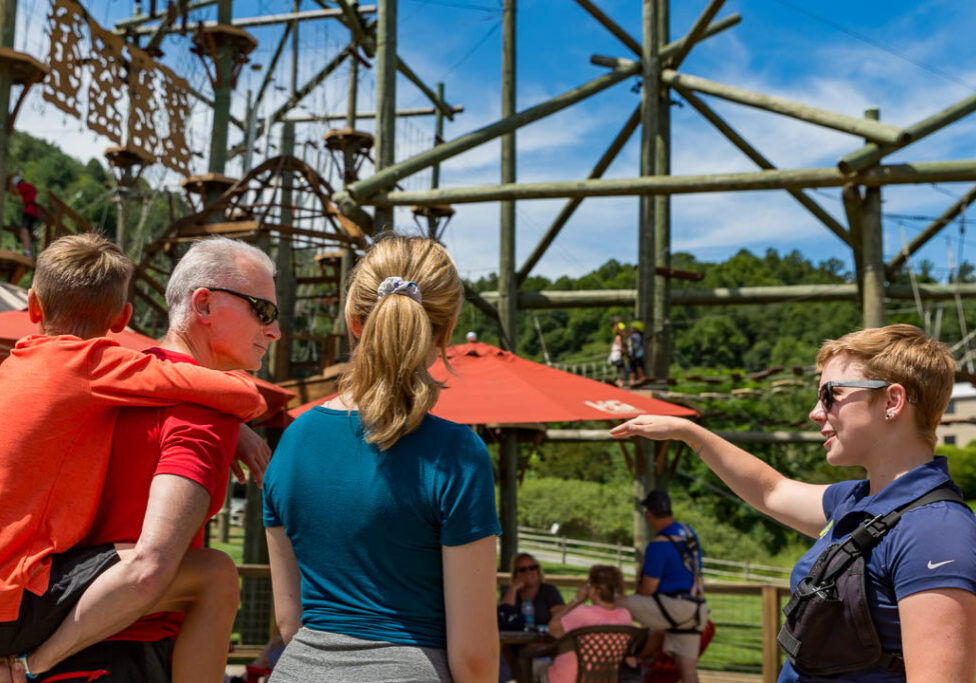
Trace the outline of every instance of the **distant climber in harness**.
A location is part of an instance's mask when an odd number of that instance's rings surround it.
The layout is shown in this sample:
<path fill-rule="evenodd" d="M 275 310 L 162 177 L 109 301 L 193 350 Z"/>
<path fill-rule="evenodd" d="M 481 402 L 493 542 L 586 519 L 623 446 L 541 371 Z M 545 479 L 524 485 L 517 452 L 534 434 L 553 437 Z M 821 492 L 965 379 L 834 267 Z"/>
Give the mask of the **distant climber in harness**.
<path fill-rule="evenodd" d="M 9 187 L 11 192 L 19 195 L 22 203 L 22 213 L 19 228 L 19 235 L 23 248 L 24 256 L 32 257 L 33 251 L 32 247 L 33 229 L 39 218 L 38 208 L 36 202 L 37 190 L 34 185 L 26 181 L 19 174 L 13 174 L 10 180 Z"/>
<path fill-rule="evenodd" d="M 666 630 L 662 648 L 664 652 L 674 657 L 683 683 L 698 683 L 697 667 L 702 631 L 708 622 L 709 612 L 703 593 L 701 548 L 697 535 L 692 528 L 675 520 L 669 496 L 663 491 L 653 490 L 642 501 L 648 521 L 657 534 L 647 545 L 636 595 L 626 596 L 625 605 L 637 621 L 651 630 Z"/>

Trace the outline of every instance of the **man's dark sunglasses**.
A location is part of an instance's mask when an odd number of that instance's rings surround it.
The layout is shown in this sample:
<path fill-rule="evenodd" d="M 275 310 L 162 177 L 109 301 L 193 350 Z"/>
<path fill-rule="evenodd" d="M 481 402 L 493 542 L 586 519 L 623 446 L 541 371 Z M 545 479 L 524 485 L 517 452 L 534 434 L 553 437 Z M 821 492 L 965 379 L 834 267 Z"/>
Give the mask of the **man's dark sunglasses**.
<path fill-rule="evenodd" d="M 529 571 L 537 571 L 541 568 L 537 563 L 532 565 L 519 567 L 517 569 L 517 573 L 523 573 Z"/>
<path fill-rule="evenodd" d="M 858 380 L 844 381 L 830 381 L 825 383 L 820 387 L 818 396 L 819 402 L 823 407 L 825 413 L 830 411 L 835 401 L 833 390 L 837 388 L 884 389 L 892 384 L 881 380 Z"/>
<path fill-rule="evenodd" d="M 242 299 L 248 302 L 257 319 L 264 325 L 271 325 L 278 317 L 279 312 L 276 305 L 270 301 L 225 288 L 213 287 L 205 287 L 211 291 L 225 292 Z"/>

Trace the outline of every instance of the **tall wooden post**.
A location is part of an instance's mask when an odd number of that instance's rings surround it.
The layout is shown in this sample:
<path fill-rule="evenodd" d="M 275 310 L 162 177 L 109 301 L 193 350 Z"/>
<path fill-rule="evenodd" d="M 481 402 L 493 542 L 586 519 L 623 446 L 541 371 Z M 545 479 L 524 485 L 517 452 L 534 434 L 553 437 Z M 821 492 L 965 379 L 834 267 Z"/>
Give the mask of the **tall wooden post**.
<path fill-rule="evenodd" d="M 350 349 L 348 334 L 344 313 L 349 272 L 354 262 L 354 251 L 347 243 L 341 247 L 341 257 L 339 267 L 339 282 L 337 288 L 338 301 L 336 318 L 333 322 L 333 333 L 335 337 L 335 352 L 334 361 L 339 362 L 344 361 L 348 356 Z M 347 110 L 345 128 L 352 130 L 356 130 L 358 105 L 358 80 L 359 66 L 358 59 L 353 57 L 349 59 L 349 76 Z M 355 153 L 351 146 L 344 147 L 343 188 L 355 181 L 357 177 L 353 171 L 355 165 Z"/>
<path fill-rule="evenodd" d="M 296 286 L 294 275 L 294 259 L 291 241 L 279 233 L 276 258 L 276 291 L 279 314 L 279 323 L 283 336 L 275 343 L 275 379 L 279 382 L 290 378 L 291 336 L 294 317 Z M 294 219 L 293 175 L 290 169 L 285 171 L 281 180 L 282 194 L 281 224 L 290 227 Z M 296 94 L 299 53 L 299 24 L 296 22 L 292 30 L 292 58 L 289 97 L 294 100 Z M 283 124 L 281 140 L 281 155 L 295 156 L 295 125 L 293 121 L 286 120 Z M 293 11 L 297 12 L 300 8 L 300 0 L 294 0 Z"/>
<path fill-rule="evenodd" d="M 443 142 L 444 114 L 440 107 L 435 107 L 435 132 L 434 147 Z M 431 183 L 431 188 L 435 189 L 439 187 L 440 170 L 440 163 L 435 163 L 432 168 Z M 439 81 L 436 85 L 436 91 L 437 99 L 442 102 L 444 101 L 444 83 Z"/>
<path fill-rule="evenodd" d="M 348 60 L 349 64 L 349 76 L 347 112 L 345 125 L 347 129 L 354 130 L 356 126 L 357 113 L 359 60 L 353 57 Z M 343 188 L 355 180 L 354 170 L 356 158 L 355 151 L 351 145 L 344 146 L 343 169 Z"/>
<path fill-rule="evenodd" d="M 665 380 L 669 374 L 670 349 L 669 293 L 670 279 L 656 274 L 658 267 L 670 268 L 670 195 L 665 194 L 654 197 L 654 214 L 655 274 L 653 298 L 653 327 L 644 329 L 651 332 L 650 363 L 653 377 L 659 380 Z M 654 153 L 653 174 L 657 176 L 670 175 L 670 89 L 661 83 L 657 90 L 657 123 L 654 138 Z M 656 43 L 653 47 L 653 52 L 656 56 L 661 48 L 669 43 L 669 0 L 656 0 L 657 11 Z"/>
<path fill-rule="evenodd" d="M 880 327 L 885 324 L 884 303 L 884 290 L 885 268 L 883 257 L 883 239 L 881 186 L 865 188 L 862 213 L 863 236 L 862 249 L 863 272 L 862 303 L 863 323 L 865 327 Z M 865 118 L 879 120 L 879 111 L 876 107 L 865 111 Z"/>
<path fill-rule="evenodd" d="M 397 0 L 378 0 L 377 6 L 376 79 L 376 127 L 377 137 L 376 168 L 377 172 L 394 164 L 395 160 L 396 89 L 397 35 Z M 377 207 L 374 216 L 374 230 L 377 232 L 394 229 L 394 207 L 381 208 Z"/>
<path fill-rule="evenodd" d="M 642 70 L 643 88 L 641 106 L 641 176 L 654 175 L 660 114 L 659 98 L 661 82 L 660 78 L 658 13 L 656 0 L 643 0 L 643 27 Z M 643 195 L 639 200 L 637 318 L 645 323 L 646 338 L 645 371 L 649 376 L 654 376 L 655 370 L 651 359 L 656 357 L 658 342 L 655 313 L 655 278 L 656 250 L 655 231 L 656 205 L 654 197 Z M 638 503 L 654 485 L 653 458 L 644 452 L 652 450 L 645 445 L 638 444 L 634 470 L 635 511 L 634 516 L 635 542 L 639 543 L 649 535 L 648 524 Z"/>
<path fill-rule="evenodd" d="M 228 145 L 228 132 L 231 98 L 234 48 L 228 41 L 219 41 L 216 48 L 215 79 L 213 115 L 208 171 L 217 174 L 223 174 L 225 169 Z M 217 20 L 219 24 L 230 25 L 232 17 L 232 0 L 218 0 Z M 207 203 L 217 199 L 219 189 L 215 189 L 206 197 Z"/>
<path fill-rule="evenodd" d="M 7 177 L 8 171 L 8 159 L 10 111 L 10 95 L 12 80 L 9 66 L 5 63 L 0 65 L 0 183 L 3 187 L 0 193 L 0 222 L 2 222 L 4 205 L 8 189 Z M 17 8 L 17 0 L 0 0 L 0 47 L 14 49 Z"/>
<path fill-rule="evenodd" d="M 517 353 L 517 290 L 515 253 L 516 233 L 514 201 L 503 201 L 500 205 L 500 242 L 498 314 L 501 325 L 501 342 L 503 347 Z M 502 476 L 500 495 L 502 535 L 500 560 L 503 569 L 517 552 L 517 477 L 519 450 L 516 435 L 509 430 L 504 430 L 499 444 Z M 508 118 L 516 112 L 516 0 L 504 0 L 502 26 L 502 118 Z M 501 183 L 511 183 L 516 181 L 516 138 L 514 131 L 502 136 L 501 161 Z"/>

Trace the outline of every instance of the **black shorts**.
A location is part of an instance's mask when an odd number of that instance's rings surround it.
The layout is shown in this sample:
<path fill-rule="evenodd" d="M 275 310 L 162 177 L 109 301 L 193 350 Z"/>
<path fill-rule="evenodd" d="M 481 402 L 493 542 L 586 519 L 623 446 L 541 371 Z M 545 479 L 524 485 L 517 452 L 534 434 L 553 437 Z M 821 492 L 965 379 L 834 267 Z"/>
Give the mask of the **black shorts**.
<path fill-rule="evenodd" d="M 83 593 L 96 578 L 120 559 L 112 544 L 105 544 L 97 546 L 73 549 L 52 556 L 50 579 L 47 591 L 38 597 L 29 591 L 24 592 L 17 620 L 13 622 L 0 622 L 0 656 L 18 655 L 36 648 L 50 636 L 67 616 Z"/>
<path fill-rule="evenodd" d="M 172 655 L 175 640 L 166 639 L 157 642 L 104 641 L 91 646 L 66 659 L 50 670 L 38 675 L 37 681 L 91 681 L 95 680 L 99 683 L 172 683 Z"/>
<path fill-rule="evenodd" d="M 38 218 L 29 214 L 23 213 L 21 219 L 21 225 L 20 227 L 24 229 L 33 234 L 33 228 L 38 221 Z"/>

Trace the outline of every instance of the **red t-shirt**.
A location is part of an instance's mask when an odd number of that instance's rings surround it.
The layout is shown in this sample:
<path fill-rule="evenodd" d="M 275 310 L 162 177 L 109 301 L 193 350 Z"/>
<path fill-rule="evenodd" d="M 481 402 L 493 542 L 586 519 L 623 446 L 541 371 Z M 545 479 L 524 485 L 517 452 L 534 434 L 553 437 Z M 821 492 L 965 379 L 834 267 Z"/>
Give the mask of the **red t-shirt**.
<path fill-rule="evenodd" d="M 34 217 L 38 217 L 38 209 L 36 203 L 37 190 L 34 185 L 25 181 L 21 181 L 15 188 L 17 192 L 21 197 L 23 213 Z"/>
<path fill-rule="evenodd" d="M 192 404 L 181 404 L 166 408 L 126 408 L 120 412 L 115 431 L 113 449 L 104 486 L 102 500 L 91 531 L 81 545 L 94 545 L 102 543 L 135 543 L 140 536 L 153 477 L 159 474 L 178 475 L 200 484 L 209 492 L 211 502 L 207 518 L 216 514 L 223 504 L 229 475 L 229 468 L 235 453 L 240 423 L 233 417 Z M 154 641 L 177 636 L 183 613 L 157 613 L 144 618 L 107 640 Z M 173 362 L 197 363 L 191 356 L 156 348 L 146 352 Z M 202 527 L 191 542 L 190 547 L 202 547 Z"/>

